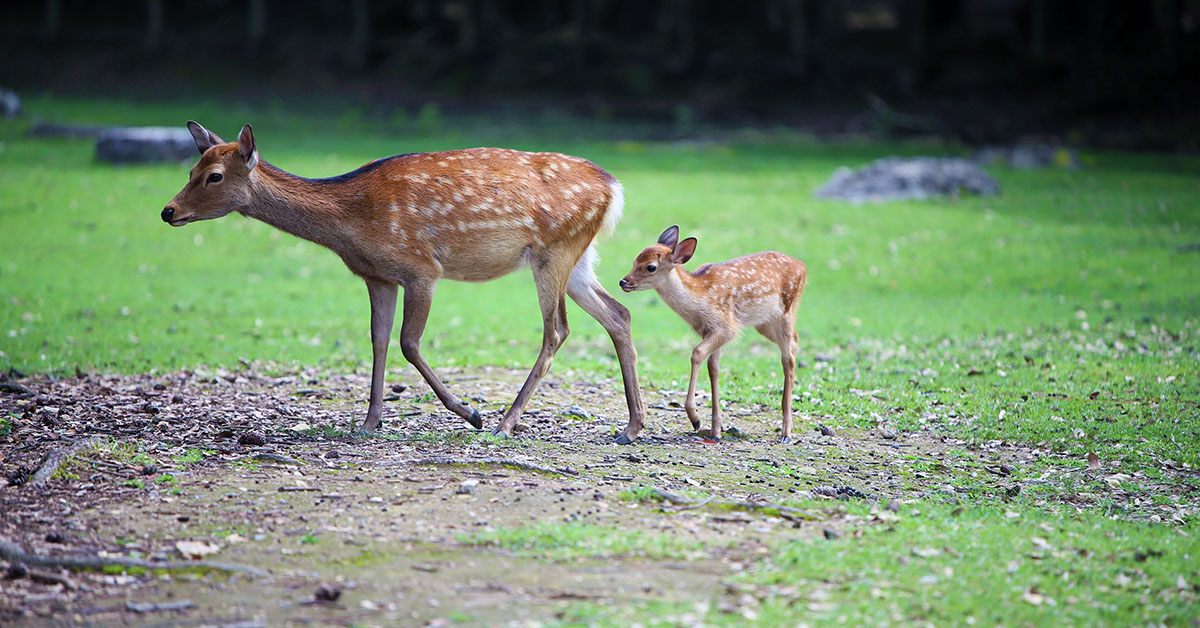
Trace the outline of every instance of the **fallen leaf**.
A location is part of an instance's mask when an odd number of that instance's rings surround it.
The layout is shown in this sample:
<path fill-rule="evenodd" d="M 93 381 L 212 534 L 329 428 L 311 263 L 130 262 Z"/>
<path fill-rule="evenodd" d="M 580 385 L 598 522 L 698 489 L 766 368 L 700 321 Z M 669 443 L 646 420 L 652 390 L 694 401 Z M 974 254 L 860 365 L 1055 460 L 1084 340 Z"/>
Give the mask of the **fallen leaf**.
<path fill-rule="evenodd" d="M 1095 470 L 1099 469 L 1101 465 L 1099 457 L 1093 452 L 1089 452 L 1087 455 L 1087 464 L 1089 470 Z"/>

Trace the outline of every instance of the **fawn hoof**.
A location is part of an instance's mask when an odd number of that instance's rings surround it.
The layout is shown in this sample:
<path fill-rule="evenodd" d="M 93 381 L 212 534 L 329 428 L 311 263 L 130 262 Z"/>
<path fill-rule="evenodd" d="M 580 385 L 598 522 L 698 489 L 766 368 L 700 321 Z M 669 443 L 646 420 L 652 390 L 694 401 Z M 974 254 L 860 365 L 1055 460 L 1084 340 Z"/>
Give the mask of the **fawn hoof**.
<path fill-rule="evenodd" d="M 499 427 L 498 427 L 491 432 L 492 436 L 505 439 L 511 438 L 512 435 Z"/>
<path fill-rule="evenodd" d="M 470 417 L 466 419 L 469 424 L 476 429 L 482 429 L 483 426 L 481 416 L 478 409 L 472 408 Z"/>
<path fill-rule="evenodd" d="M 624 433 L 622 433 L 615 439 L 614 443 L 620 445 L 627 445 L 633 443 L 634 439 Z"/>
<path fill-rule="evenodd" d="M 790 436 L 783 436 L 779 439 L 778 443 L 784 445 L 791 444 L 792 440 Z"/>

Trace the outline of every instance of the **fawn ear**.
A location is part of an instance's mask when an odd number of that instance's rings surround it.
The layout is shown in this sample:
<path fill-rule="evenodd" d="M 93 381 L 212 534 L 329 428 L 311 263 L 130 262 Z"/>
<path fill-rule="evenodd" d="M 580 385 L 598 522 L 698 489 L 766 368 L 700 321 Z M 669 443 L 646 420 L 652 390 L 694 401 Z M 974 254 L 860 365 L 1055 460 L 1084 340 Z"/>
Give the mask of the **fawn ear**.
<path fill-rule="evenodd" d="M 691 259 L 694 254 L 698 242 L 695 237 L 690 237 L 678 243 L 674 248 L 671 259 L 674 264 L 682 264 Z"/>
<path fill-rule="evenodd" d="M 670 227 L 663 232 L 657 242 L 673 249 L 678 241 L 679 227 L 676 225 Z"/>
<path fill-rule="evenodd" d="M 194 121 L 188 121 L 187 126 L 196 144 L 198 151 L 202 154 L 212 147 L 212 146 L 225 143 L 222 139 L 206 129 L 198 123 Z"/>
<path fill-rule="evenodd" d="M 246 124 L 239 133 L 238 140 L 238 148 L 239 154 L 246 163 L 248 169 L 253 171 L 259 160 L 254 137 L 251 126 L 252 125 Z"/>

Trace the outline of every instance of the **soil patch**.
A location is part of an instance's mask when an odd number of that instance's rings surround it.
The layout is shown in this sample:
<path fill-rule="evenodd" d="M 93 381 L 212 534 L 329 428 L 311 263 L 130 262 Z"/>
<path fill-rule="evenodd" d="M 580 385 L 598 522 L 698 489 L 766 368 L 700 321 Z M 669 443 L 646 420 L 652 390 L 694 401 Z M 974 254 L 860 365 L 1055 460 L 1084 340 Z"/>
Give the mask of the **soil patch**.
<path fill-rule="evenodd" d="M 691 431 L 681 406 L 683 391 L 647 391 L 648 426 L 634 446 L 611 444 L 626 418 L 619 382 L 552 372 L 513 438 L 495 438 L 448 415 L 412 370 L 395 372 L 382 430 L 371 438 L 350 435 L 365 409 L 368 378 L 313 370 L 277 377 L 249 371 L 9 379 L 0 393 L 0 416 L 8 416 L 0 443 L 0 468 L 10 485 L 0 489 L 0 536 L 42 556 L 121 556 L 156 561 L 201 558 L 265 569 L 266 577 L 215 570 L 112 569 L 88 573 L 40 566 L 32 576 L 11 564 L 0 594 L 0 618 L 5 623 L 81 622 L 167 625 L 331 623 L 345 625 L 424 625 L 457 620 L 488 624 L 552 620 L 574 603 L 625 604 L 653 600 L 703 600 L 738 593 L 725 582 L 787 538 L 853 533 L 854 526 L 880 524 L 888 502 L 963 496 L 1006 498 L 1036 490 L 1047 501 L 1087 508 L 1101 499 L 1075 490 L 1070 476 L 1092 473 L 1084 466 L 1064 472 L 1048 452 L 1004 443 L 970 444 L 942 433 L 842 427 L 836 417 L 798 414 L 794 443 L 778 445 L 776 408 L 729 404 L 725 422 L 745 435 L 712 445 Z M 492 428 L 526 373 L 488 368 L 440 371 L 451 388 L 485 411 L 485 428 Z M 34 473 L 50 454 L 89 437 L 95 442 L 67 457 L 48 481 L 34 485 Z M 717 501 L 799 505 L 812 519 L 773 509 L 715 508 Z M 690 497 L 695 501 L 654 501 L 653 489 Z M 1102 502 L 1125 500 L 1117 481 Z M 530 529 L 544 533 L 525 538 L 512 532 Z"/>

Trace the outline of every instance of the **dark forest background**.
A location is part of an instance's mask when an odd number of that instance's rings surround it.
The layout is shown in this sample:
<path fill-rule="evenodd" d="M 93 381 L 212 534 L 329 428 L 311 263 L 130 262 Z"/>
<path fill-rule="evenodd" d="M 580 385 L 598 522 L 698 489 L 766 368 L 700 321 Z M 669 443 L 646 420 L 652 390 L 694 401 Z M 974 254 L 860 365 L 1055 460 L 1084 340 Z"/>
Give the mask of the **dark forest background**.
<path fill-rule="evenodd" d="M 344 0 L 340 2 L 286 2 L 282 0 L 131 0 L 123 1 L 47 0 L 43 2 L 5 2 L 0 7 L 0 87 L 134 98 L 277 100 L 320 106 L 352 102 L 380 115 L 436 100 L 444 109 L 482 112 L 498 107 L 560 110 L 574 115 L 661 121 L 675 128 L 784 124 L 823 134 L 859 132 L 948 136 L 969 143 L 1012 141 L 1024 135 L 1069 135 L 1072 141 L 1103 146 L 1197 150 L 1197 94 L 1200 90 L 1200 0 L 1095 1 L 1073 0 L 553 0 L 533 3 L 510 0 Z"/>

